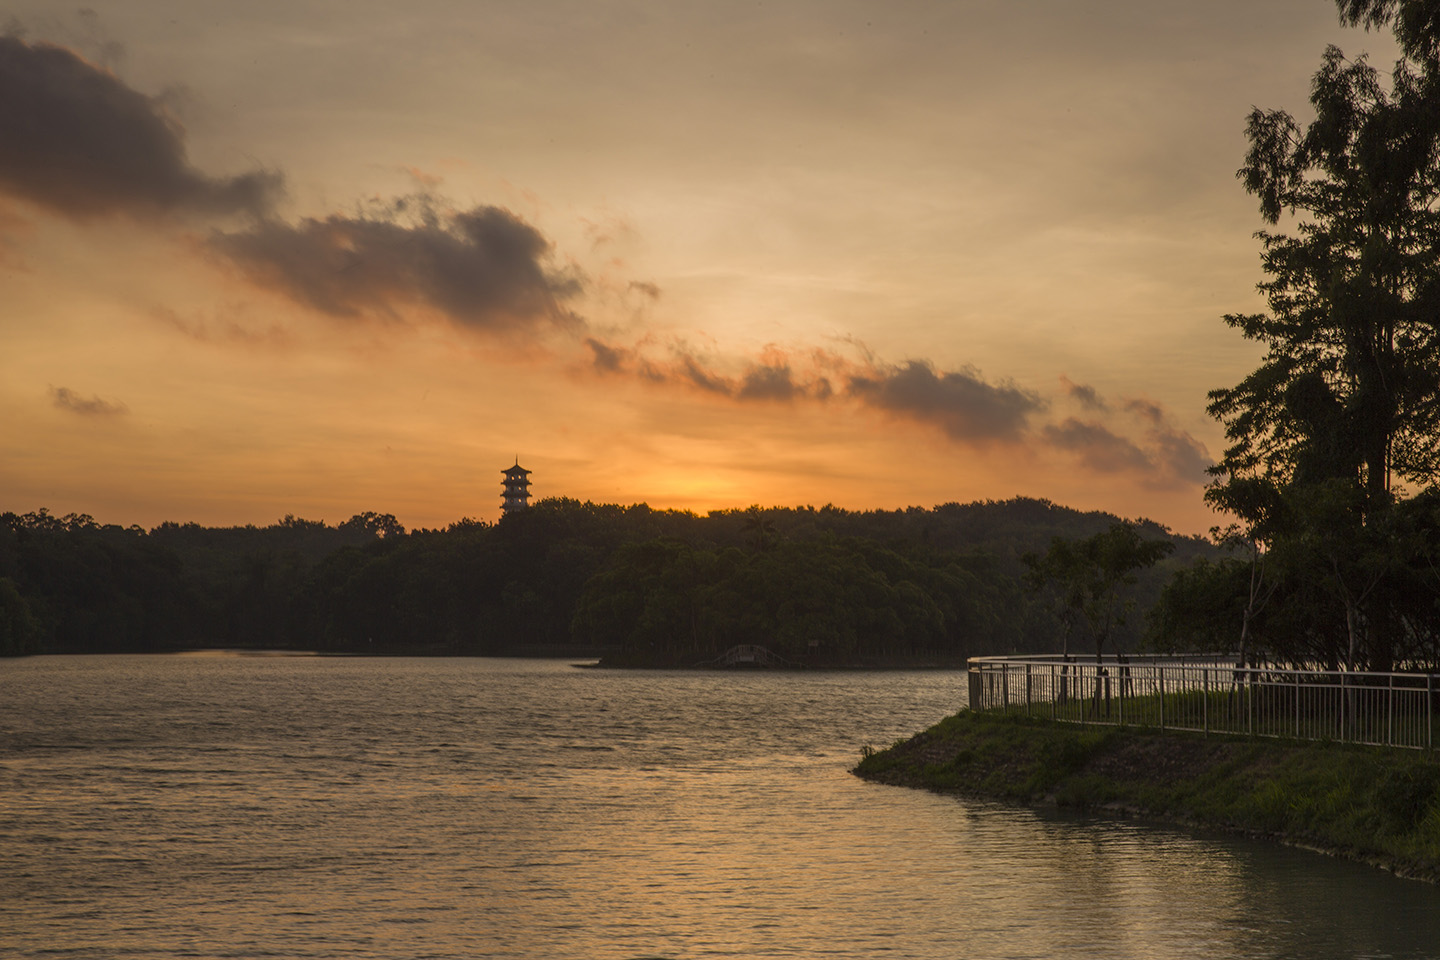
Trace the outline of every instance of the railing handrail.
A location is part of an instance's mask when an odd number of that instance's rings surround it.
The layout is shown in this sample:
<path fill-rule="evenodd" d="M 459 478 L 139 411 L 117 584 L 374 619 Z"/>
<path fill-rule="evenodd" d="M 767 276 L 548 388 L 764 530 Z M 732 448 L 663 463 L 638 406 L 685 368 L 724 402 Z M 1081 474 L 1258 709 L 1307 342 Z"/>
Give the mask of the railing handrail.
<path fill-rule="evenodd" d="M 1263 662 L 1243 665 L 1235 655 L 1207 655 L 1184 657 L 1153 655 L 1125 655 L 1105 654 L 1097 663 L 1103 666 L 1150 667 L 1289 675 L 1325 677 L 1344 676 L 1350 678 L 1408 678 L 1422 681 L 1431 676 L 1440 677 L 1440 672 L 1418 671 L 1383 671 L 1353 670 L 1342 665 L 1335 668 L 1282 667 Z M 969 658 L 967 662 L 971 669 L 1017 664 L 1034 666 L 1079 667 L 1095 667 L 1098 659 L 1093 655 L 1072 655 L 1067 658 L 1047 654 L 1043 655 L 995 655 Z"/>
<path fill-rule="evenodd" d="M 1369 671 L 1240 663 L 1234 654 L 1154 655 L 1060 656 L 1045 654 L 973 657 L 968 661 L 971 709 L 1044 716 L 1065 722 L 1143 726 L 1211 733 L 1242 734 L 1433 749 L 1436 715 L 1440 710 L 1440 673 L 1421 671 Z"/>

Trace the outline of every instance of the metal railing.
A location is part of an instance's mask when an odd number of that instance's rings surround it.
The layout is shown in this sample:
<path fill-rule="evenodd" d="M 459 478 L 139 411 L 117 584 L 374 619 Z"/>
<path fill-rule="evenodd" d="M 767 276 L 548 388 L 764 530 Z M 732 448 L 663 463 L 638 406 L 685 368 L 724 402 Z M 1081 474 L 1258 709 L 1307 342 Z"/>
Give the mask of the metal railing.
<path fill-rule="evenodd" d="M 969 660 L 970 708 L 1084 724 L 1130 725 L 1189 731 L 1335 741 L 1430 750 L 1434 748 L 1434 727 L 1440 680 L 1436 674 L 1306 670 L 1241 665 L 1220 656 L 1183 658 L 1111 655 L 1101 660 L 1029 656 L 973 658 Z"/>

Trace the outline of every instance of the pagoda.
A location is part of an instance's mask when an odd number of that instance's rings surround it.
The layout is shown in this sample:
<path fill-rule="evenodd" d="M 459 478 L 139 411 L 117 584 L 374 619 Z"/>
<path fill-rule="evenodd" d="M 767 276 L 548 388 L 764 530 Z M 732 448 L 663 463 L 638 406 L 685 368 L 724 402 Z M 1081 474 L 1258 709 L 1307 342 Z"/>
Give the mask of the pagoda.
<path fill-rule="evenodd" d="M 527 476 L 532 472 L 518 465 L 518 456 L 515 465 L 502 471 L 504 476 L 503 489 L 502 516 L 523 510 L 528 506 L 530 481 Z"/>

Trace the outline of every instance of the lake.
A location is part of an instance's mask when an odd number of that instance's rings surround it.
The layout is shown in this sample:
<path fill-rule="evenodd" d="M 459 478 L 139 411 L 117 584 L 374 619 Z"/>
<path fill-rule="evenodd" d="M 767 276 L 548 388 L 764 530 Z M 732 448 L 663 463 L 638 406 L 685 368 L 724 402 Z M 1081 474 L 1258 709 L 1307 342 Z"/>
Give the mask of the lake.
<path fill-rule="evenodd" d="M 0 663 L 0 954 L 30 958 L 872 958 L 1440 958 L 1440 889 L 1306 851 L 1128 821 L 1043 813 L 864 783 L 848 773 L 866 743 L 879 748 L 925 727 L 964 704 L 962 672 L 661 672 L 584 669 L 553 660 L 177 656 L 36 657 Z"/>

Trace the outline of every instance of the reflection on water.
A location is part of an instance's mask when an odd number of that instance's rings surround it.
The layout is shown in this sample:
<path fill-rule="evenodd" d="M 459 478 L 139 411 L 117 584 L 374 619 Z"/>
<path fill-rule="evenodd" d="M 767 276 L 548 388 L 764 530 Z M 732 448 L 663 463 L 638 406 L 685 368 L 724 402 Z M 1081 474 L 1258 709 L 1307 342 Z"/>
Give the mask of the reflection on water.
<path fill-rule="evenodd" d="M 1299 850 L 1110 820 L 1047 815 L 862 783 L 847 773 L 863 744 L 885 745 L 953 711 L 965 686 L 959 673 L 816 674 L 611 672 L 540 661 L 122 657 L 40 658 L 0 664 L 0 939 L 21 957 L 823 957 L 1327 958 L 1440 956 L 1440 890 Z"/>

